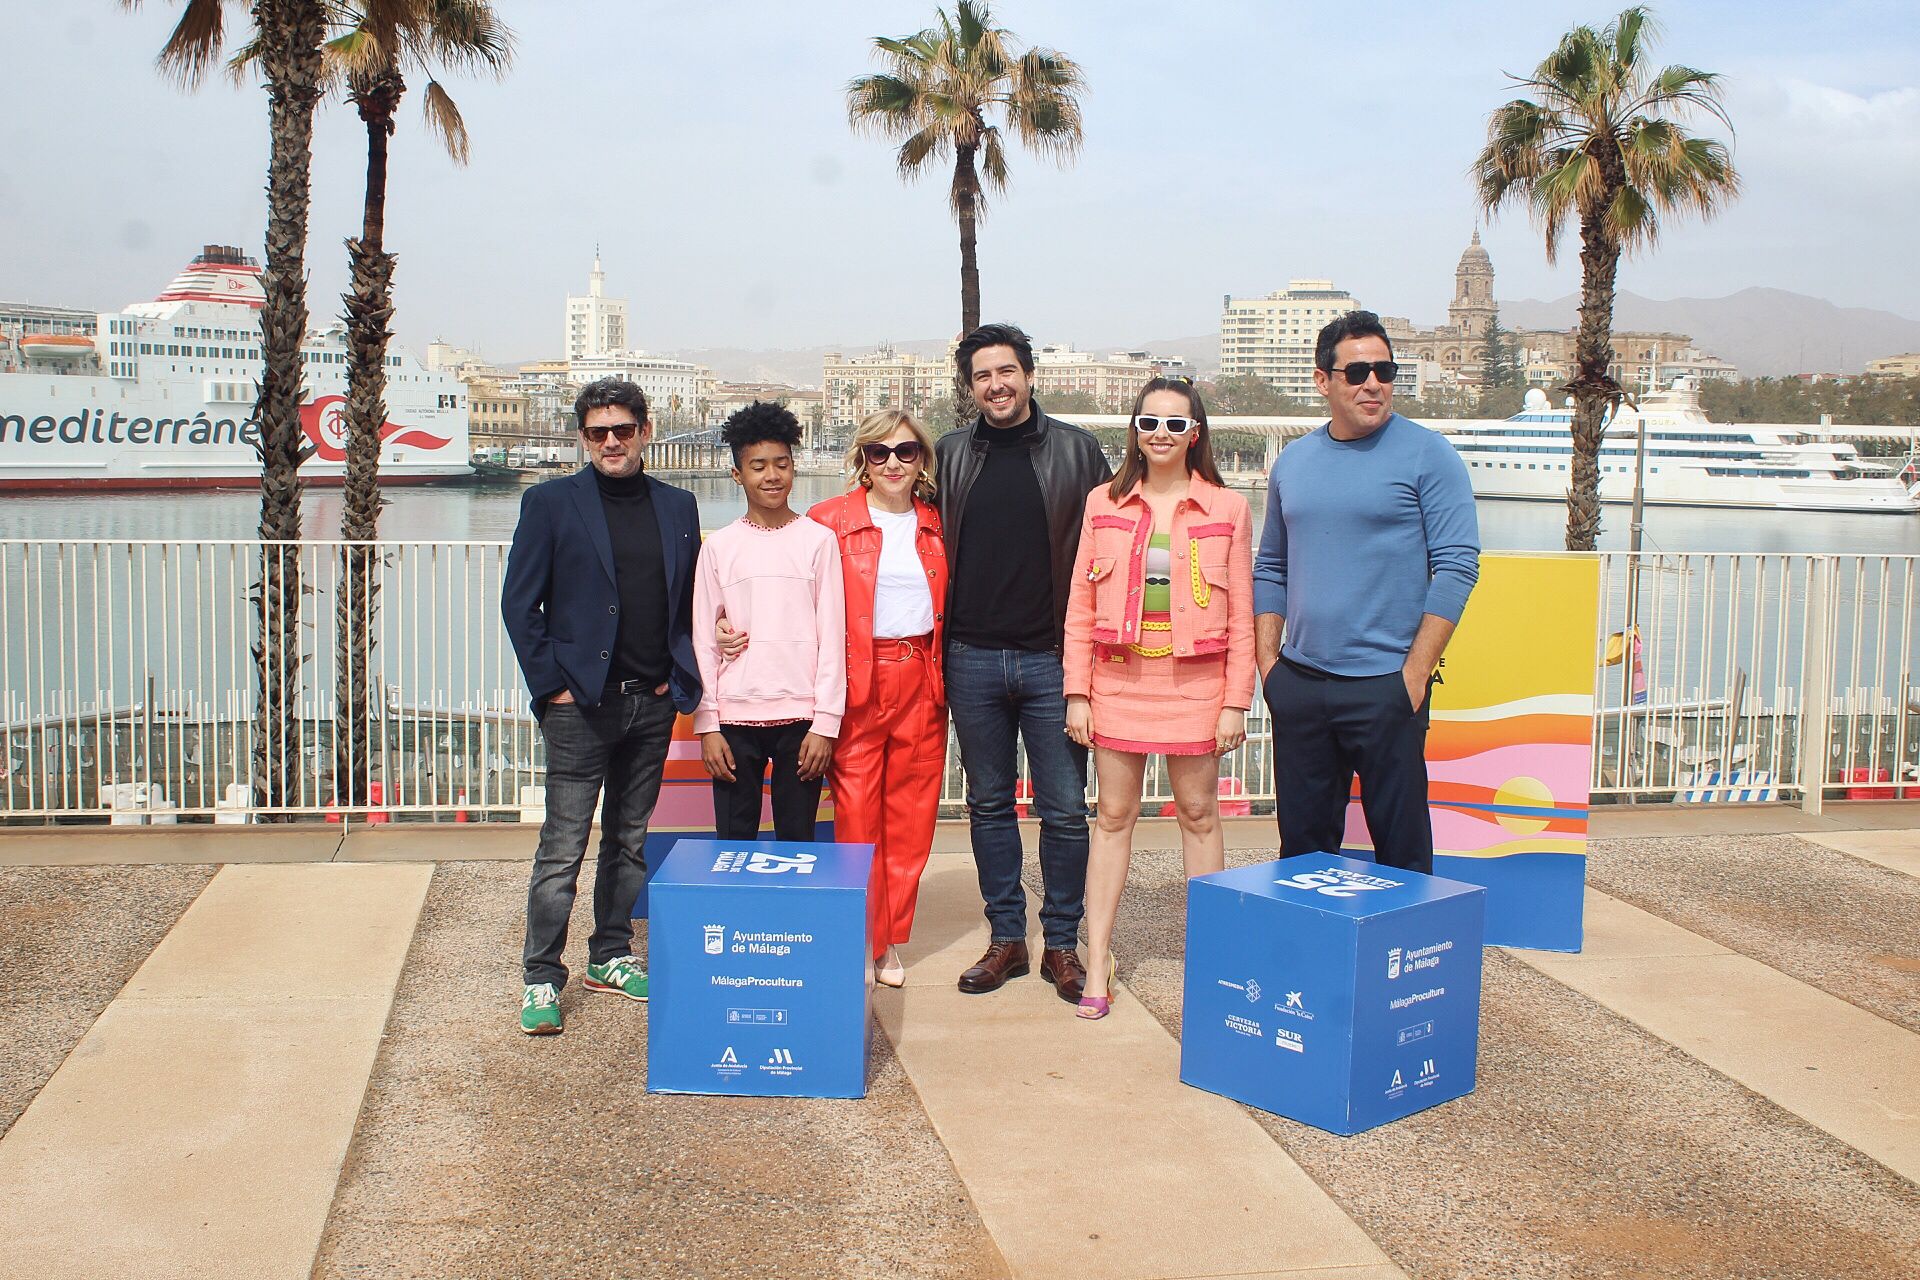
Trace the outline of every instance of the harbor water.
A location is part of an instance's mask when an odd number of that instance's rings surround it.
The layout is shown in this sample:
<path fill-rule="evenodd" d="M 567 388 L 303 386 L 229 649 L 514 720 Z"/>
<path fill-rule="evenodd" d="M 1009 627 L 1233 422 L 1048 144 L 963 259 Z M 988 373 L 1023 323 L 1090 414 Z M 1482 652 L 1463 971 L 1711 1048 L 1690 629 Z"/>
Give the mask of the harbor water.
<path fill-rule="evenodd" d="M 243 489 L 191 493 L 15 494 L 0 502 L 0 537 L 67 540 L 165 539 L 251 539 L 258 524 L 258 492 Z M 1920 517 L 1661 507 L 1646 510 L 1644 549 L 1674 553 L 1920 555 Z M 503 541 L 511 538 L 522 490 L 512 487 L 389 488 L 380 521 L 380 538 L 395 541 Z M 1477 504 L 1483 545 L 1487 550 L 1548 551 L 1564 546 L 1565 509 L 1561 504 L 1484 499 Z M 741 516 L 745 509 L 739 488 L 725 477 L 662 476 L 695 492 L 704 524 L 709 530 Z M 338 538 L 341 496 L 337 489 L 310 489 L 304 502 L 303 529 L 309 538 Z M 801 508 L 842 491 L 835 477 L 809 475 L 797 479 L 794 506 Z M 1602 550 L 1624 550 L 1628 544 L 1628 510 L 1608 505 L 1603 514 Z M 1245 488 L 1258 527 L 1265 513 L 1264 486 Z"/>

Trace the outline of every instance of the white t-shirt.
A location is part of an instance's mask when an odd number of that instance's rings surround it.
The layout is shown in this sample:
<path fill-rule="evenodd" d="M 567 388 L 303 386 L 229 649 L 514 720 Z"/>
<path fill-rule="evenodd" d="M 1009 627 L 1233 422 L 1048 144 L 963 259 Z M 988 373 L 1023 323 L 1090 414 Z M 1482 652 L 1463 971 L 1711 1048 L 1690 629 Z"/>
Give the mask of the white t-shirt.
<path fill-rule="evenodd" d="M 916 511 L 894 514 L 870 507 L 870 515 L 884 537 L 875 590 L 873 633 L 876 638 L 906 638 L 929 634 L 933 630 L 934 610 L 929 581 L 916 549 L 918 518 Z"/>

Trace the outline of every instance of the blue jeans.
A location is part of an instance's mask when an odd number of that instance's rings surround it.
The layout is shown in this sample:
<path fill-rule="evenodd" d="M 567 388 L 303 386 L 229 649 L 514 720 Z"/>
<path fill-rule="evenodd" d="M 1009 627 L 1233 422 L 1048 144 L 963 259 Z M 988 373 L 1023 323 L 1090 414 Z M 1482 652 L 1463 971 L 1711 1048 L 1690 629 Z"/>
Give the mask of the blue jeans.
<path fill-rule="evenodd" d="M 1057 654 L 980 648 L 953 642 L 946 649 L 945 683 L 964 772 L 972 844 L 986 915 L 994 942 L 1026 939 L 1026 897 L 1021 878 L 1024 853 L 1015 813 L 1016 737 L 1024 741 L 1040 825 L 1039 860 L 1044 899 L 1040 914 L 1045 947 L 1062 950 L 1075 948 L 1082 916 L 1089 841 L 1085 795 L 1087 751 L 1066 737 L 1062 663 Z"/>
<path fill-rule="evenodd" d="M 610 690 L 599 705 L 548 704 L 539 716 L 547 746 L 546 813 L 530 881 L 523 965 L 525 984 L 566 985 L 568 971 L 562 960 L 578 879 L 597 807 L 602 825 L 593 896 L 595 926 L 587 947 L 590 962 L 602 965 L 631 952 L 633 909 L 648 880 L 643 847 L 662 781 L 675 715 L 671 695 L 646 692 L 624 695 Z"/>

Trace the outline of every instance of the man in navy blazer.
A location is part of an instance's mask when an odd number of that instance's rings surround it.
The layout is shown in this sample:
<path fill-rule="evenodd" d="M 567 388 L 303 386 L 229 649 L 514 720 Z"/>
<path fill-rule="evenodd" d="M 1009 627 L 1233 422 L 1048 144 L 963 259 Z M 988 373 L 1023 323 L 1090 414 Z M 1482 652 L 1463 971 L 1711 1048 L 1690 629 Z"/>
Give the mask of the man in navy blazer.
<path fill-rule="evenodd" d="M 701 693 L 690 633 L 694 566 L 701 543 L 695 496 L 645 475 L 641 460 L 652 427 L 644 394 L 631 382 L 608 377 L 584 387 L 574 408 L 589 466 L 570 476 L 535 485 L 524 496 L 503 582 L 502 611 L 547 747 L 546 807 L 528 895 L 521 1029 L 529 1034 L 556 1034 L 563 1029 L 558 997 L 569 975 L 562 958 L 581 865 L 597 806 L 603 824 L 594 891 L 595 929 L 589 941 L 586 988 L 646 1000 L 648 977 L 632 955 L 632 908 L 645 885 L 644 841 L 662 781 L 676 711 L 693 712 Z"/>

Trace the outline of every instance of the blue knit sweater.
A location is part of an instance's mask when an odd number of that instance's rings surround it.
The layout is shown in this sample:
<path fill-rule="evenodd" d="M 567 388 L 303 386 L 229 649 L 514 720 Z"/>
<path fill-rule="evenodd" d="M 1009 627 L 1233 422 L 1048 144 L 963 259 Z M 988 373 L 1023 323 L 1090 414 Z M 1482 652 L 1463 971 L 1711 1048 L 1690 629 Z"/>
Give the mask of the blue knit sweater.
<path fill-rule="evenodd" d="M 1265 524 L 1253 571 L 1255 612 L 1284 615 L 1287 626 L 1282 653 L 1298 663 L 1341 676 L 1376 676 L 1401 669 L 1425 613 L 1458 622 L 1478 575 L 1479 535 L 1469 474 L 1457 452 L 1438 434 L 1395 413 L 1381 428 L 1358 440 L 1336 440 L 1325 425 L 1283 449 L 1271 473 Z"/>

